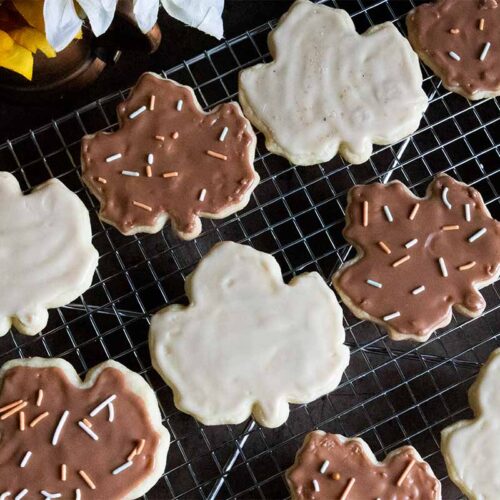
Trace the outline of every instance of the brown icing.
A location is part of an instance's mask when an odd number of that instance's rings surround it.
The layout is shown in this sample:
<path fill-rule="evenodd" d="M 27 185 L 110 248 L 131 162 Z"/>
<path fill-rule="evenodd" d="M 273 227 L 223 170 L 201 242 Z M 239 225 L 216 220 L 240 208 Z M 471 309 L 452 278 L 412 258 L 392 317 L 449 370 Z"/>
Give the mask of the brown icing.
<path fill-rule="evenodd" d="M 478 91 L 496 91 L 500 89 L 500 68 L 499 59 L 500 39 L 500 9 L 497 0 L 441 0 L 435 3 L 424 4 L 411 11 L 407 18 L 407 22 L 410 42 L 418 52 L 423 52 L 424 59 L 428 59 L 434 71 L 438 73 L 447 88 L 460 87 L 466 93 L 471 95 Z M 479 59 L 484 46 L 488 41 L 492 45 L 483 62 Z M 460 56 L 461 60 L 456 62 L 449 54 L 451 50 Z M 482 31 L 480 27 L 481 19 L 485 19 Z"/>
<path fill-rule="evenodd" d="M 374 463 L 358 440 L 347 440 L 340 435 L 312 432 L 306 438 L 303 446 L 298 452 L 295 463 L 286 474 L 293 499 L 336 500 L 340 499 L 348 487 L 349 483 L 353 483 L 345 499 L 350 500 L 373 500 L 377 499 L 406 500 L 410 499 L 427 500 L 437 500 L 441 498 L 441 488 L 429 465 L 420 458 L 413 447 L 409 446 L 402 447 L 393 452 L 382 462 Z M 325 471 L 321 472 L 322 467 L 327 459 L 329 463 Z M 319 491 L 315 491 L 313 480 L 317 481 Z M 406 475 L 402 477 L 410 463 L 412 464 Z"/>
<path fill-rule="evenodd" d="M 474 287 L 492 281 L 500 272 L 500 224 L 491 218 L 478 191 L 445 175 L 438 175 L 428 187 L 426 199 L 417 198 L 398 180 L 385 185 L 379 183 L 351 188 L 347 210 L 347 225 L 344 231 L 345 238 L 355 246 L 362 257 L 351 261 L 339 270 L 333 280 L 337 291 L 352 302 L 354 307 L 375 319 L 391 330 L 404 334 L 424 338 L 437 328 L 450 322 L 452 305 L 459 306 L 462 312 L 477 315 L 485 308 L 485 300 Z M 487 232 L 471 244 L 467 238 L 485 227 Z M 368 201 L 368 226 L 363 226 L 363 201 Z M 444 188 L 448 188 L 447 198 L 453 207 L 449 210 L 442 199 Z M 442 256 L 449 276 L 444 278 L 438 258 Z M 394 221 L 389 221 L 383 209 L 384 204 L 388 206 Z M 383 317 L 398 311 L 400 316 L 384 322 Z M 465 219 L 465 203 L 470 205 L 470 223 Z M 366 283 L 369 278 L 383 285 L 381 289 Z M 410 259 L 393 268 L 394 263 L 408 255 Z M 379 241 L 388 246 L 392 253 L 387 254 L 380 246 Z M 419 207 L 412 221 L 409 217 L 417 202 Z M 457 268 L 475 262 L 475 266 L 463 271 Z M 423 285 L 426 289 L 417 295 L 411 292 Z M 459 226 L 459 230 L 443 230 L 443 226 Z M 405 244 L 414 239 L 419 241 L 407 249 Z"/>
<path fill-rule="evenodd" d="M 9 490 L 13 497 L 28 488 L 29 492 L 26 498 L 42 498 L 40 492 L 61 493 L 63 498 L 75 498 L 76 489 L 80 489 L 82 499 L 121 499 L 152 472 L 159 437 L 153 428 L 146 408 L 141 398 L 127 389 L 125 379 L 119 369 L 105 368 L 99 375 L 94 385 L 88 389 L 81 389 L 74 386 L 60 368 L 50 367 L 40 368 L 17 366 L 5 372 L 0 399 L 0 408 L 21 399 L 29 403 L 24 409 L 25 431 L 20 431 L 20 411 L 0 421 L 0 494 Z M 108 407 L 93 417 L 89 416 L 92 410 L 114 393 L 117 397 L 113 402 L 115 414 L 113 422 L 108 422 Z M 141 454 L 133 458 L 133 465 L 118 475 L 113 475 L 112 471 L 127 461 L 127 457 L 143 438 L 145 442 Z M 65 409 L 70 412 L 56 445 L 52 445 L 53 434 Z M 98 436 L 99 440 L 95 441 L 78 426 L 78 422 L 85 418 L 92 423 L 92 429 Z M 79 474 L 82 469 L 95 484 L 96 489 L 92 490 Z M 27 451 L 31 451 L 32 455 L 24 469 L 19 466 Z M 47 416 L 33 427 L 29 425 L 35 418 L 47 411 Z M 66 464 L 66 481 L 61 480 L 61 465 Z M 36 405 L 40 388 L 44 391 L 40 406 Z"/>
<path fill-rule="evenodd" d="M 84 137 L 82 141 L 82 158 L 83 180 L 101 201 L 101 216 L 125 234 L 130 234 L 136 228 L 155 225 L 160 214 L 168 214 L 176 231 L 194 237 L 200 232 L 198 216 L 205 214 L 222 216 L 238 206 L 257 184 L 259 178 L 253 168 L 255 137 L 248 122 L 237 103 L 225 103 L 208 113 L 203 112 L 190 88 L 147 73 L 142 75 L 129 97 L 116 108 L 120 127 L 116 132 Z M 151 177 L 147 176 L 148 153 L 153 153 L 154 162 L 151 166 Z M 138 177 L 122 176 L 122 170 L 140 172 Z M 148 109 L 132 119 L 128 116 L 145 105 Z M 210 155 L 206 151 L 212 151 L 227 157 L 227 161 Z M 107 157 L 120 153 L 122 157 L 114 161 L 106 162 Z M 229 127 L 224 141 L 219 140 L 224 127 Z M 163 173 L 179 172 L 177 176 L 164 178 Z M 176 110 L 179 99 L 183 101 L 181 111 Z M 150 210 L 134 205 L 134 201 L 147 206 Z M 154 110 L 150 110 L 151 96 L 154 96 Z M 199 195 L 206 189 L 205 197 Z"/>

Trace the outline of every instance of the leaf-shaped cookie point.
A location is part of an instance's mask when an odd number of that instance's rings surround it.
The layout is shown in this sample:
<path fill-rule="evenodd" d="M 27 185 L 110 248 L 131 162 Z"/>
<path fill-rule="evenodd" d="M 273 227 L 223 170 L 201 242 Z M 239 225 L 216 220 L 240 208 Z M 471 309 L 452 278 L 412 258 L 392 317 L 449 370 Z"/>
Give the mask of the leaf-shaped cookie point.
<path fill-rule="evenodd" d="M 392 451 L 382 462 L 378 461 L 365 441 L 359 438 L 350 439 L 337 434 L 329 434 L 322 431 L 314 431 L 307 435 L 301 448 L 297 453 L 295 463 L 286 473 L 287 482 L 292 494 L 292 500 L 304 500 L 312 498 L 316 500 L 327 500 L 336 499 L 349 500 L 382 499 L 403 500 L 414 498 L 420 500 L 441 500 L 441 486 L 428 463 L 423 460 L 415 448 L 411 446 L 405 446 Z"/>
<path fill-rule="evenodd" d="M 459 421 L 443 430 L 441 436 L 441 447 L 450 477 L 466 496 L 472 500 L 497 500 L 500 489 L 500 477 L 498 473 L 500 466 L 500 458 L 498 451 L 500 444 L 500 349 L 496 349 L 490 355 L 489 359 L 481 370 L 476 381 L 471 387 L 469 393 L 469 401 L 475 415 L 473 419 Z"/>
<path fill-rule="evenodd" d="M 200 217 L 223 218 L 244 207 L 260 179 L 253 166 L 256 139 L 249 122 L 242 114 L 239 105 L 233 102 L 222 104 L 206 114 L 201 108 L 191 88 L 147 72 L 139 80 L 126 101 L 118 105 L 117 111 L 120 128 L 115 132 L 85 136 L 82 141 L 82 159 L 83 181 L 101 202 L 100 217 L 126 235 L 142 232 L 155 233 L 161 230 L 166 221 L 170 219 L 174 230 L 181 238 L 192 239 L 201 233 Z"/>
<path fill-rule="evenodd" d="M 240 72 L 239 98 L 246 115 L 265 136 L 267 149 L 299 165 L 310 165 L 329 160 L 339 152 L 348 162 L 361 163 L 370 158 L 373 143 L 382 145 L 394 143 L 416 131 L 429 100 L 422 89 L 422 78 L 418 58 L 407 41 L 391 23 L 380 24 L 359 35 L 347 12 L 302 0 L 297 0 L 282 18 L 268 39 L 273 62 L 254 66 Z"/>
<path fill-rule="evenodd" d="M 349 195 L 344 236 L 356 248 L 358 255 L 338 270 L 334 275 L 333 284 L 346 304 L 357 317 L 373 321 L 383 326 L 394 340 L 411 339 L 424 342 L 437 328 L 447 325 L 451 321 L 453 307 L 464 315 L 475 317 L 481 314 L 485 307 L 485 302 L 478 290 L 496 280 L 500 273 L 500 223 L 491 217 L 478 191 L 441 173 L 428 187 L 426 198 L 417 198 L 398 180 L 385 185 L 379 183 L 351 188 Z"/>
<path fill-rule="evenodd" d="M 175 404 L 180 410 L 190 414 L 206 425 L 238 424 L 252 415 L 264 427 L 277 427 L 288 419 L 289 403 L 307 403 L 335 389 L 349 360 L 349 348 L 343 344 L 345 337 L 342 321 L 342 311 L 333 292 L 317 273 L 303 273 L 285 285 L 278 263 L 273 257 L 250 247 L 225 241 L 217 245 L 203 258 L 185 283 L 190 305 L 186 307 L 177 305 L 167 307 L 153 316 L 150 331 L 150 350 L 154 366 L 174 392 Z"/>
<path fill-rule="evenodd" d="M 23 195 L 16 177 L 6 172 L 0 172 L 0 336 L 5 335 L 13 324 L 22 334 L 33 335 L 38 333 L 46 326 L 48 318 L 47 309 L 63 306 L 74 300 L 89 288 L 98 262 L 98 253 L 93 246 L 89 214 L 81 200 L 58 180 L 53 179 L 37 187 L 29 195 Z"/>

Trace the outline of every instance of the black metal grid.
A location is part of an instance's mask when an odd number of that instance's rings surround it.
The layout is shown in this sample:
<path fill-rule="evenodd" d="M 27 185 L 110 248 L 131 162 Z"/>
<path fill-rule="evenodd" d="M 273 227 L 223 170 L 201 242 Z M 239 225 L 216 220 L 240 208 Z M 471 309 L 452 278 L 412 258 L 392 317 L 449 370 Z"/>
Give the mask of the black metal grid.
<path fill-rule="evenodd" d="M 307 405 L 294 405 L 287 423 L 276 430 L 262 429 L 252 421 L 238 426 L 205 427 L 175 409 L 171 392 L 152 369 L 146 341 L 150 315 L 168 303 L 182 301 L 184 279 L 215 241 L 232 239 L 271 253 L 278 259 L 286 279 L 299 272 L 317 270 L 326 280 L 351 254 L 341 235 L 347 190 L 355 184 L 400 179 L 421 196 L 434 173 L 445 171 L 480 190 L 493 216 L 499 219 L 500 107 L 496 99 L 472 102 L 446 91 L 424 66 L 425 89 L 432 101 L 417 132 L 410 138 L 390 147 L 377 147 L 369 162 L 353 167 L 338 157 L 317 167 L 297 167 L 266 151 L 260 134 L 255 165 L 262 179 L 246 209 L 222 221 L 203 221 L 204 232 L 193 242 L 181 242 L 172 236 L 168 227 L 158 234 L 126 237 L 98 220 L 98 202 L 82 187 L 79 170 L 80 139 L 83 134 L 116 128 L 115 106 L 125 97 L 126 91 L 110 95 L 26 135 L 0 145 L 0 168 L 14 173 L 26 191 L 51 177 L 57 177 L 80 196 L 90 210 L 95 244 L 101 257 L 92 287 L 75 303 L 52 311 L 44 334 L 31 338 L 12 332 L 0 339 L 0 361 L 37 355 L 64 357 L 81 372 L 111 357 L 143 375 L 155 389 L 172 442 L 165 474 L 145 499 L 282 498 L 288 497 L 282 472 L 290 466 L 306 432 L 317 428 L 365 438 L 380 459 L 395 447 L 409 443 L 416 447 L 442 481 L 444 498 L 453 500 L 462 496 L 449 480 L 439 449 L 441 428 L 470 414 L 466 392 L 488 354 L 500 344 L 500 294 L 494 284 L 482 290 L 488 305 L 482 317 L 474 320 L 458 317 L 424 344 L 391 341 L 376 325 L 358 320 L 344 307 L 347 342 L 351 350 L 350 364 L 337 391 Z M 194 87 L 200 101 L 206 108 L 237 97 L 237 76 L 240 69 L 269 59 L 266 40 L 272 21 L 166 71 L 164 75 Z M 415 2 L 403 0 L 337 0 L 328 4 L 348 10 L 360 32 L 374 24 L 391 19 L 404 32 L 404 16 Z"/>

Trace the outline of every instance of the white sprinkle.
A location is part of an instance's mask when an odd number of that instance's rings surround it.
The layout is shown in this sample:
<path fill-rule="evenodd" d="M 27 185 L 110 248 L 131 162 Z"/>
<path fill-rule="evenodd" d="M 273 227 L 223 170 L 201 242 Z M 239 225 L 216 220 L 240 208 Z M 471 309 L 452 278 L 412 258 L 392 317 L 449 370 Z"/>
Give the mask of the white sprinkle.
<path fill-rule="evenodd" d="M 6 491 L 8 492 L 3 492 L 0 496 L 0 500 L 6 500 L 9 495 L 10 497 L 11 493 L 12 492 Z"/>
<path fill-rule="evenodd" d="M 59 498 L 63 497 L 61 493 L 50 493 L 44 490 L 43 489 L 40 493 L 47 499 L 52 499 Z"/>
<path fill-rule="evenodd" d="M 425 287 L 426 286 L 422 285 L 412 290 L 411 294 L 412 293 L 413 295 L 417 295 L 425 291 Z"/>
<path fill-rule="evenodd" d="M 78 422 L 79 427 L 89 435 L 92 439 L 96 441 L 99 439 L 97 435 L 86 425 L 81 421 Z"/>
<path fill-rule="evenodd" d="M 366 283 L 374 287 L 378 288 L 382 288 L 383 285 L 380 283 L 376 281 L 369 279 L 368 280 L 367 278 Z"/>
<path fill-rule="evenodd" d="M 25 488 L 21 491 L 15 496 L 14 500 L 20 500 L 25 497 L 29 490 Z"/>
<path fill-rule="evenodd" d="M 384 205 L 383 208 L 385 214 L 388 221 L 392 223 L 394 219 L 393 218 L 392 214 L 389 207 L 386 205 Z"/>
<path fill-rule="evenodd" d="M 149 153 L 147 157 L 147 161 L 148 165 L 153 165 L 154 161 L 154 155 L 151 153 Z"/>
<path fill-rule="evenodd" d="M 130 119 L 134 119 L 135 118 L 145 111 L 146 111 L 147 107 L 144 105 L 143 105 L 135 111 L 130 114 L 129 117 Z"/>
<path fill-rule="evenodd" d="M 121 173 L 122 175 L 127 176 L 137 177 L 140 176 L 140 173 L 136 171 L 122 170 Z"/>
<path fill-rule="evenodd" d="M 486 228 L 482 228 L 468 238 L 468 241 L 471 243 L 475 241 L 484 235 L 487 231 L 487 229 Z"/>
<path fill-rule="evenodd" d="M 330 460 L 325 460 L 322 465 L 320 469 L 320 473 L 323 474 L 325 473 L 328 468 L 330 462 L 328 461 Z"/>
<path fill-rule="evenodd" d="M 70 412 L 66 410 L 62 415 L 57 425 L 52 438 L 52 445 L 55 446 L 59 440 L 60 434 Z"/>
<path fill-rule="evenodd" d="M 20 464 L 20 467 L 23 468 L 27 465 L 32 455 L 32 453 L 31 451 L 27 451 L 24 456 Z"/>
<path fill-rule="evenodd" d="M 219 137 L 219 141 L 222 142 L 224 141 L 226 137 L 229 130 L 227 126 L 225 126 L 222 131 Z"/>
<path fill-rule="evenodd" d="M 182 101 L 181 99 L 177 101 L 177 105 L 176 107 L 177 111 L 181 111 L 183 106 L 183 99 Z"/>
<path fill-rule="evenodd" d="M 81 500 L 81 491 L 79 488 L 75 490 L 75 500 Z"/>
<path fill-rule="evenodd" d="M 410 248 L 414 246 L 418 241 L 418 239 L 414 238 L 416 239 L 413 239 L 409 241 L 403 245 L 407 248 Z"/>
<path fill-rule="evenodd" d="M 115 400 L 117 395 L 113 394 L 101 403 L 95 408 L 90 412 L 90 416 L 93 417 L 95 416 L 114 400 Z"/>
<path fill-rule="evenodd" d="M 108 417 L 108 421 L 113 423 L 115 414 L 113 402 L 108 405 L 109 416 Z"/>
<path fill-rule="evenodd" d="M 471 211 L 470 206 L 467 202 L 467 204 L 464 204 L 465 215 L 465 219 L 468 223 L 469 222 L 471 221 Z"/>
<path fill-rule="evenodd" d="M 388 321 L 396 318 L 400 316 L 400 312 L 398 311 L 395 312 L 390 314 L 383 317 L 384 322 L 385 321 Z"/>
<path fill-rule="evenodd" d="M 106 162 L 108 163 L 116 160 L 121 158 L 122 156 L 122 154 L 120 153 L 116 153 L 106 158 Z"/>
<path fill-rule="evenodd" d="M 444 277 L 448 277 L 448 273 L 447 269 L 446 264 L 443 257 L 439 257 L 438 260 L 442 276 Z"/>
<path fill-rule="evenodd" d="M 320 487 L 318 481 L 315 479 L 312 480 L 312 481 L 314 489 L 315 492 L 319 492 L 320 491 Z"/>
<path fill-rule="evenodd" d="M 204 187 L 204 189 L 202 189 L 199 195 L 199 201 L 204 201 L 206 196 L 207 191 Z"/>
<path fill-rule="evenodd" d="M 454 51 L 450 51 L 449 53 L 448 51 L 449 56 L 453 59 L 457 61 L 461 61 L 461 57 L 455 52 Z"/>
<path fill-rule="evenodd" d="M 126 462 L 114 470 L 112 472 L 113 475 L 117 475 L 119 474 L 133 465 L 133 463 L 132 461 L 128 461 Z"/>
<path fill-rule="evenodd" d="M 481 60 L 479 61 L 484 61 L 488 53 L 491 46 L 491 44 L 490 42 L 486 42 L 484 46 L 479 59 Z"/>
<path fill-rule="evenodd" d="M 452 206 L 448 200 L 447 196 L 448 194 L 449 189 L 448 187 L 444 187 L 442 191 L 442 200 L 445 205 L 449 210 L 450 208 L 451 210 Z"/>

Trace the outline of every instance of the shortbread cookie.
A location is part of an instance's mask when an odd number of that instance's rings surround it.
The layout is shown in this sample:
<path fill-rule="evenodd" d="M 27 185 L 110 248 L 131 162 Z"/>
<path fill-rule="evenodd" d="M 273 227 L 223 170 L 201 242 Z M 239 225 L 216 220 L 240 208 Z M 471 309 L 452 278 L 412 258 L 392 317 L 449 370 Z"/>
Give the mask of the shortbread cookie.
<path fill-rule="evenodd" d="M 500 66 L 499 62 L 500 38 L 500 6 L 498 0 L 440 0 L 435 3 L 428 3 L 419 6 L 408 14 L 407 19 L 408 36 L 412 45 L 424 63 L 432 69 L 441 79 L 446 89 L 474 100 L 500 95 Z"/>
<path fill-rule="evenodd" d="M 365 441 L 359 438 L 349 439 L 337 434 L 328 434 L 322 431 L 314 431 L 307 435 L 303 445 L 297 454 L 294 465 L 287 471 L 286 477 L 293 500 L 307 500 L 313 498 L 317 500 L 330 500 L 334 499 L 353 500 L 385 499 L 398 500 L 416 499 L 421 500 L 441 500 L 441 486 L 428 463 L 423 460 L 415 448 L 411 446 L 405 446 L 392 451 L 382 462 L 378 461 Z"/>
<path fill-rule="evenodd" d="M 469 393 L 469 401 L 475 415 L 474 419 L 460 421 L 446 428 L 442 432 L 441 446 L 450 478 L 470 500 L 498 500 L 500 489 L 500 456 L 499 452 L 500 446 L 500 349 L 496 349 L 490 356 L 486 364 L 481 370 L 476 381 L 471 387 Z"/>
<path fill-rule="evenodd" d="M 259 64 L 240 72 L 239 97 L 245 114 L 265 136 L 267 149 L 299 165 L 310 165 L 329 160 L 339 152 L 349 162 L 358 164 L 366 161 L 372 153 L 372 144 L 384 145 L 394 143 L 415 131 L 427 106 L 428 100 L 422 89 L 422 77 L 417 56 L 408 42 L 391 23 L 380 24 L 359 35 L 347 12 L 302 0 L 297 0 L 281 19 L 277 27 L 269 36 L 269 48 L 274 61 L 267 64 Z"/>
<path fill-rule="evenodd" d="M 22 334 L 33 335 L 38 333 L 46 326 L 48 319 L 48 309 L 63 306 L 74 300 L 89 288 L 98 262 L 98 254 L 91 242 L 92 237 L 89 214 L 81 200 L 58 180 L 53 179 L 37 187 L 28 195 L 24 196 L 15 177 L 7 172 L 0 172 L 0 336 L 5 335 L 13 324 Z"/>
<path fill-rule="evenodd" d="M 447 325 L 452 317 L 452 308 L 467 316 L 475 317 L 481 314 L 487 304 L 478 290 L 496 280 L 500 273 L 500 223 L 492 218 L 479 193 L 470 187 L 442 173 L 428 186 L 426 198 L 417 198 L 398 180 L 385 185 L 379 183 L 351 188 L 349 194 L 344 237 L 356 248 L 358 255 L 346 264 L 334 275 L 333 284 L 345 303 L 358 318 L 370 320 L 384 326 L 394 340 L 411 339 L 422 342 L 428 339 L 434 330 Z"/>
<path fill-rule="evenodd" d="M 236 102 L 224 103 L 206 114 L 201 108 L 192 89 L 151 73 L 145 73 L 139 80 L 127 100 L 118 106 L 117 111 L 120 129 L 112 133 L 99 133 L 82 139 L 82 158 L 83 180 L 101 203 L 100 218 L 128 236 L 140 232 L 157 233 L 170 218 L 174 232 L 184 239 L 194 239 L 201 231 L 200 217 L 223 218 L 246 206 L 253 190 L 259 182 L 259 177 L 253 167 L 256 139 L 250 124 Z"/>
<path fill-rule="evenodd" d="M 31 358 L 27 360 L 16 360 L 6 363 L 0 371 L 0 495 L 9 492 L 12 498 L 22 498 L 23 493 L 29 498 L 35 498 L 116 499 L 133 499 L 142 496 L 154 485 L 164 472 L 169 442 L 169 433 L 161 424 L 161 416 L 154 393 L 144 379 L 117 362 L 108 361 L 97 366 L 90 371 L 83 383 L 71 365 L 62 359 Z"/>
<path fill-rule="evenodd" d="M 333 293 L 317 273 L 305 273 L 294 278 L 288 285 L 284 284 L 279 266 L 272 256 L 240 244 L 225 242 L 217 245 L 204 257 L 186 281 L 186 292 L 191 303 L 188 307 L 177 305 L 169 306 L 152 317 L 150 333 L 150 348 L 153 365 L 173 391 L 177 407 L 207 425 L 240 423 L 252 415 L 264 427 L 277 427 L 285 422 L 289 413 L 289 403 L 307 403 L 335 389 L 349 360 L 349 349 L 343 344 L 345 337 L 342 321 L 342 311 Z"/>

